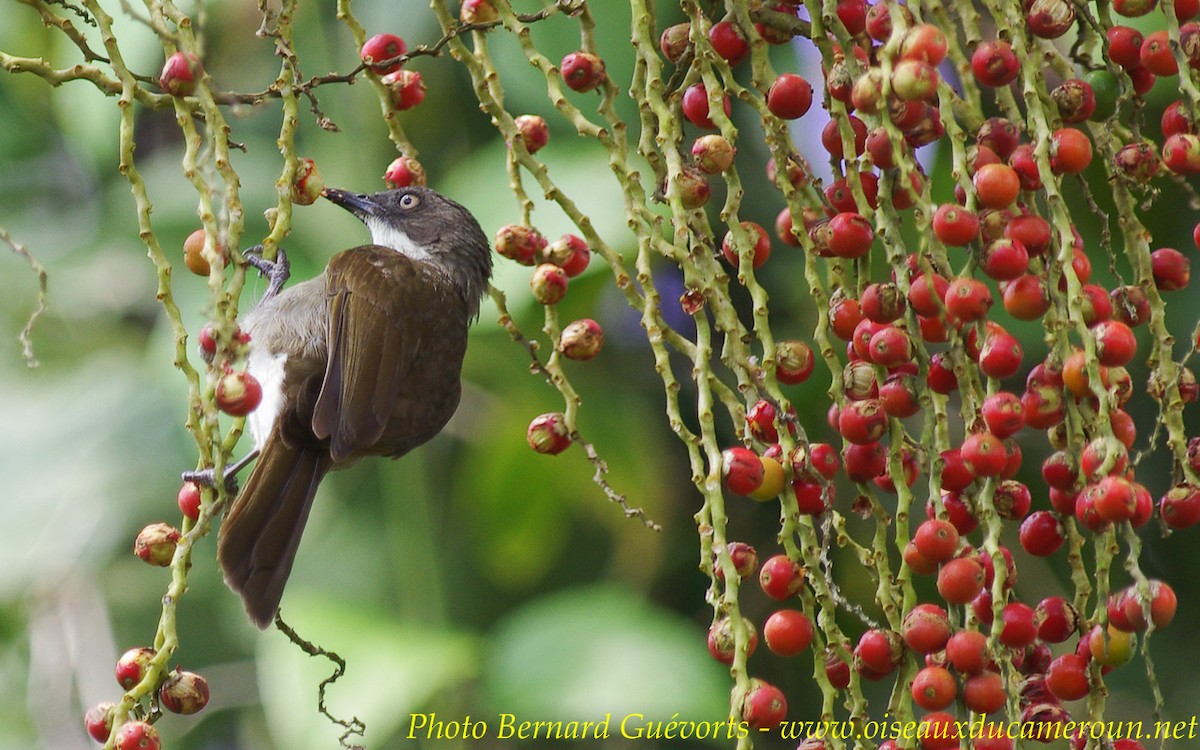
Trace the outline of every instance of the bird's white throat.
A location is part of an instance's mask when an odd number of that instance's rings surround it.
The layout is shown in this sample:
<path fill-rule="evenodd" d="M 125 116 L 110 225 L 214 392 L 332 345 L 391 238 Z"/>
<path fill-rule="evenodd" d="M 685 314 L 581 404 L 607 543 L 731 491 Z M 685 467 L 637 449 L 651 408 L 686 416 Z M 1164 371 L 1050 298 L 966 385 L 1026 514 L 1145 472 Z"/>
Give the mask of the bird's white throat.
<path fill-rule="evenodd" d="M 414 260 L 425 261 L 433 260 L 431 254 L 423 247 L 413 241 L 403 232 L 386 222 L 375 217 L 367 217 L 365 223 L 371 234 L 373 243 L 396 251 Z"/>

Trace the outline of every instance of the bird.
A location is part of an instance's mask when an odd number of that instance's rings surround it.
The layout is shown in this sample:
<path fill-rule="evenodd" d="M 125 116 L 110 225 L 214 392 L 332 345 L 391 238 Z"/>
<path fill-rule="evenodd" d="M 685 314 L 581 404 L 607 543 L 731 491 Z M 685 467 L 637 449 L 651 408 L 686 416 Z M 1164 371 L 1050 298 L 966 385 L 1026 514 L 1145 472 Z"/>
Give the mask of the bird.
<path fill-rule="evenodd" d="M 248 334 L 247 371 L 262 384 L 263 399 L 247 419 L 257 461 L 223 519 L 218 536 L 217 557 L 227 585 L 240 595 L 250 620 L 263 630 L 275 619 L 317 489 L 325 475 L 371 456 L 398 458 L 437 435 L 455 413 L 461 396 L 461 370 L 470 326 L 487 291 L 492 268 L 490 244 L 469 209 L 431 189 L 413 186 L 371 194 L 325 189 L 324 197 L 358 217 L 370 231 L 371 242 L 336 253 L 319 276 L 283 289 L 289 272 L 285 256 L 272 262 L 248 252 L 247 261 L 272 280 L 258 305 L 246 315 L 241 328 Z"/>

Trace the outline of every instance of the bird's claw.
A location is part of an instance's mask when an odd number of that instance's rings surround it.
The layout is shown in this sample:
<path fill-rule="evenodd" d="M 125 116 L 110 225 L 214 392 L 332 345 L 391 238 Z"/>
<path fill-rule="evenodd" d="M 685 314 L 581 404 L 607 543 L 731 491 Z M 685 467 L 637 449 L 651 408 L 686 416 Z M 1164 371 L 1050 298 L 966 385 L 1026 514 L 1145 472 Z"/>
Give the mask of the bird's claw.
<path fill-rule="evenodd" d="M 211 467 L 203 470 L 186 471 L 181 474 L 184 481 L 216 489 L 215 469 Z M 224 483 L 227 494 L 232 496 L 237 494 L 239 487 L 235 468 L 231 467 L 226 473 Z"/>
<path fill-rule="evenodd" d="M 269 297 L 273 296 L 279 292 L 290 277 L 290 264 L 282 247 L 276 249 L 276 259 L 272 261 L 262 257 L 263 245 L 256 245 L 244 251 L 243 254 L 248 265 L 258 270 L 260 274 L 269 280 L 269 284 L 264 296 Z"/>

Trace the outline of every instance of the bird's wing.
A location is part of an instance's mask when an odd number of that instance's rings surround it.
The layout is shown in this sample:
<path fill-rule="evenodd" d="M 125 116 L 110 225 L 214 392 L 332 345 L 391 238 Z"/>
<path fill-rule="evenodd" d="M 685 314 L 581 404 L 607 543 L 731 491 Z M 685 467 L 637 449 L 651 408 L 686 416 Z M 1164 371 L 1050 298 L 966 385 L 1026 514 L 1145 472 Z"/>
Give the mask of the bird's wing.
<path fill-rule="evenodd" d="M 327 269 L 328 299 L 328 365 L 313 414 L 312 429 L 317 438 L 330 440 L 330 455 L 337 464 L 358 451 L 375 445 L 390 419 L 391 411 L 410 368 L 417 342 L 409 339 L 418 334 L 406 329 L 405 320 L 412 320 L 406 309 L 414 303 L 406 290 L 420 289 L 419 270 L 413 261 L 390 249 L 369 245 L 347 250 L 332 258 Z"/>

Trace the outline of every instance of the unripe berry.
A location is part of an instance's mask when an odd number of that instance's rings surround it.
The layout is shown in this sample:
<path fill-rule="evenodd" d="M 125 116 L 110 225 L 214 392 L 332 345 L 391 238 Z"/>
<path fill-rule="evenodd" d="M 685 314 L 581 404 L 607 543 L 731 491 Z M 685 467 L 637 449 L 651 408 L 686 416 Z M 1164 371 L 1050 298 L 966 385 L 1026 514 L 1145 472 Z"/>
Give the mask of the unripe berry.
<path fill-rule="evenodd" d="M 557 304 L 565 295 L 567 290 L 569 278 L 566 272 L 558 266 L 548 263 L 544 263 L 535 268 L 530 280 L 531 291 L 535 299 L 540 303 L 546 305 Z"/>
<path fill-rule="evenodd" d="M 148 564 L 162 567 L 170 566 L 177 545 L 181 537 L 179 530 L 168 524 L 162 523 L 155 523 L 144 527 L 135 538 L 134 554 Z"/>
<path fill-rule="evenodd" d="M 464 24 L 493 22 L 499 20 L 499 14 L 491 0 L 463 0 L 460 9 L 460 19 Z"/>
<path fill-rule="evenodd" d="M 590 260 L 590 250 L 586 242 L 575 234 L 565 234 L 544 248 L 542 255 L 545 261 L 560 267 L 569 277 L 573 278 L 581 274 L 586 268 Z"/>
<path fill-rule="evenodd" d="M 159 698 L 162 705 L 170 711 L 183 715 L 195 714 L 204 708 L 208 703 L 210 695 L 209 687 L 205 678 L 200 675 L 177 667 L 174 671 L 168 674 L 159 690 Z"/>
<path fill-rule="evenodd" d="M 538 115 L 527 114 L 515 117 L 514 122 L 517 129 L 517 135 L 529 153 L 535 153 L 547 145 L 549 136 L 548 127 L 544 118 Z"/>
<path fill-rule="evenodd" d="M 527 430 L 527 444 L 536 452 L 549 455 L 556 455 L 569 447 L 572 441 L 569 435 L 564 415 L 560 413 L 546 413 L 533 418 Z"/>
<path fill-rule="evenodd" d="M 568 324 L 562 331 L 559 338 L 558 349 L 566 358 L 574 360 L 589 360 L 596 356 L 601 350 L 603 343 L 603 330 L 597 322 L 591 319 L 581 319 Z"/>
<path fill-rule="evenodd" d="M 291 190 L 291 202 L 301 205 L 311 205 L 323 194 L 325 187 L 323 179 L 313 160 L 308 158 L 300 158 L 297 163 Z"/>
<path fill-rule="evenodd" d="M 718 134 L 708 134 L 697 138 L 693 145 L 691 152 L 697 168 L 707 174 L 717 174 L 727 171 L 732 165 L 736 150 L 725 137 Z"/>
<path fill-rule="evenodd" d="M 207 235 L 206 231 L 202 228 L 194 231 L 186 238 L 183 245 L 184 261 L 187 268 L 195 274 L 201 276 L 208 276 L 212 267 L 204 251 Z M 214 244 L 213 251 L 223 266 L 225 259 L 224 249 L 219 245 Z"/>
<path fill-rule="evenodd" d="M 497 232 L 494 239 L 494 248 L 498 254 L 524 265 L 533 265 L 537 257 L 547 245 L 545 238 L 535 229 L 528 226 L 511 224 L 501 227 Z"/>
<path fill-rule="evenodd" d="M 194 55 L 181 51 L 176 51 L 166 61 L 160 73 L 159 86 L 165 92 L 173 96 L 185 97 L 195 93 L 196 79 L 202 75 L 202 67 Z"/>

